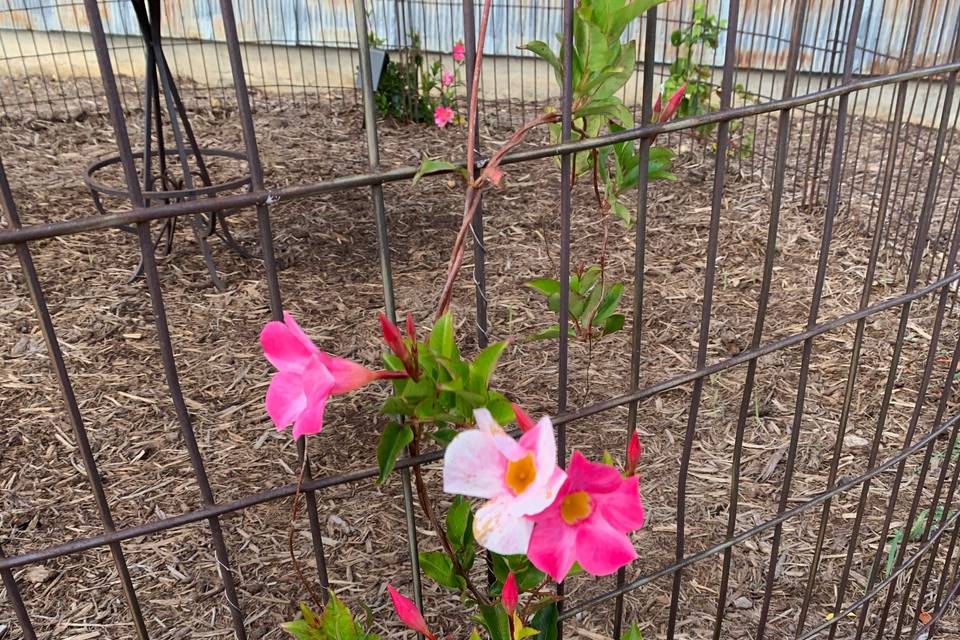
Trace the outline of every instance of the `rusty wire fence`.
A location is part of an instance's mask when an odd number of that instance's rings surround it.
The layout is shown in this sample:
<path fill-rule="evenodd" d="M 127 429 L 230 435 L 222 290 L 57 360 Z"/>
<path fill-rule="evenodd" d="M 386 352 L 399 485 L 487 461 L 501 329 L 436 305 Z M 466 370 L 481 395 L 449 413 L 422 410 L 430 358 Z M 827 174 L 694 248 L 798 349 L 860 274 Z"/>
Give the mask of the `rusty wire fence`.
<path fill-rule="evenodd" d="M 509 156 L 512 165 L 558 156 L 555 227 L 560 236 L 559 279 L 564 283 L 571 273 L 572 153 L 621 141 L 636 142 L 644 159 L 655 135 L 677 141 L 703 125 L 717 125 L 711 144 L 692 151 L 707 161 L 713 187 L 698 254 L 699 315 L 689 332 L 695 355 L 686 371 L 668 377 L 640 366 L 659 345 L 645 334 L 644 317 L 671 312 L 645 306 L 649 183 L 642 172 L 638 189 L 630 371 L 598 401 L 572 407 L 569 398 L 569 342 L 563 330 L 558 344 L 556 414 L 561 452 L 567 449 L 567 430 L 625 408 L 623 442 L 659 398 L 677 390 L 686 391 L 685 427 L 667 455 L 676 460 L 672 514 L 659 516 L 672 541 L 639 576 L 622 572 L 597 593 L 565 602 L 560 619 L 570 622 L 599 607 L 609 616 L 604 631 L 618 638 L 625 622 L 624 599 L 665 583 L 667 598 L 656 601 L 654 637 L 956 637 L 960 630 L 956 599 L 960 589 L 959 405 L 954 395 L 960 359 L 956 298 L 960 244 L 956 82 L 960 64 L 960 8 L 955 1 L 787 3 L 779 13 L 761 12 L 761 3 L 730 1 L 718 9 L 727 22 L 715 72 L 721 100 L 718 111 L 663 125 L 649 124 L 662 66 L 670 35 L 693 5 L 679 1 L 652 11 L 638 25 L 638 78 L 631 86 L 641 126 L 601 138 L 527 149 Z M 88 0 L 73 7 L 77 26 L 92 45 L 95 83 L 73 85 L 78 97 L 105 100 L 117 145 L 125 210 L 21 226 L 7 172 L 0 168 L 1 246 L 13 246 L 63 397 L 63 402 L 103 531 L 74 538 L 67 530 L 59 543 L 0 556 L 6 606 L 24 638 L 38 637 L 21 572 L 32 565 L 96 549 L 109 549 L 130 618 L 120 637 L 155 637 L 123 551 L 131 541 L 202 523 L 217 562 L 230 632 L 246 639 L 250 626 L 228 548 L 225 516 L 294 495 L 296 481 L 224 502 L 214 495 L 180 378 L 176 346 L 170 332 L 152 230 L 166 221 L 182 218 L 213 232 L 218 211 L 255 218 L 271 316 L 280 319 L 283 309 L 271 213 L 284 202 L 358 190 L 369 191 L 377 234 L 385 311 L 395 314 L 385 184 L 412 178 L 414 166 L 381 167 L 377 117 L 369 90 L 339 94 L 364 108 L 368 172 L 273 188 L 265 182 L 253 116 L 256 97 L 248 70 L 253 54 L 237 25 L 246 19 L 229 0 L 215 6 L 222 42 L 198 44 L 224 75 L 191 75 L 204 97 L 231 102 L 242 131 L 247 182 L 233 194 L 202 192 L 204 185 L 182 185 L 182 198 L 155 198 L 127 130 L 130 118 L 142 118 L 141 85 L 117 74 L 125 56 L 140 62 L 144 44 L 108 38 L 118 3 Z M 41 240 L 126 226 L 136 234 L 167 388 L 202 501 L 201 507 L 133 525 L 116 526 L 81 409 L 30 248 Z M 717 352 L 715 329 L 724 311 L 714 306 L 728 287 L 717 267 L 737 225 L 738 207 L 727 199 L 731 182 L 750 178 L 764 194 L 766 235 L 756 241 L 750 325 L 743 330 L 743 349 Z M 713 410 L 703 391 L 714 377 L 728 372 L 740 375 L 723 469 L 713 469 L 719 540 L 687 536 L 698 497 L 690 496 L 705 414 Z M 747 446 L 759 420 L 757 379 L 769 375 L 769 356 L 796 355 L 789 420 L 772 463 L 779 472 L 768 496 L 744 495 L 742 468 L 755 453 Z M 808 211 L 818 250 L 811 260 L 805 315 L 789 331 L 770 335 L 768 306 L 786 277 L 776 259 L 795 238 L 779 233 L 785 202 Z M 309 466 L 304 487 L 317 583 L 329 586 L 317 491 L 375 479 L 377 470 L 357 467 L 341 475 L 311 476 Z M 363 0 L 355 0 L 342 17 L 343 30 L 343 73 L 372 77 Z M 828 444 L 824 459 L 810 463 L 808 398 L 830 368 L 840 372 L 832 384 L 838 409 L 818 430 Z M 477 345 L 503 330 L 490 318 L 484 269 L 495 238 L 484 243 L 484 220 L 473 223 Z M 440 451 L 400 460 L 409 566 L 418 604 L 423 597 L 417 558 L 417 511 L 410 488 L 409 468 L 437 461 Z M 840 225 L 850 222 L 863 231 L 865 260 L 852 262 L 833 249 Z M 451 37 L 474 43 L 475 6 L 446 5 Z M 289 85 L 279 100 L 325 99 L 333 84 L 318 75 Z M 26 100 L 1 104 L 19 112 L 62 101 L 41 78 L 28 87 Z M 531 96 L 493 90 L 499 112 L 510 121 L 532 113 Z M 748 630 L 729 620 L 748 586 L 758 611 Z M 734 127 L 767 141 L 752 154 L 729 154 Z M 766 569 L 747 586 L 734 570 L 745 555 L 760 556 Z M 684 608 L 692 589 L 713 602 L 712 616 L 691 618 Z M 564 113 L 563 138 L 570 140 L 571 97 L 569 91 L 533 96 L 536 102 L 558 99 Z M 836 269 L 853 271 L 860 289 L 838 292 L 830 284 Z M 573 2 L 555 8 L 562 38 L 570 43 Z M 816 468 L 817 492 L 792 492 L 797 474 Z M 840 334 L 842 361 L 823 363 L 819 352 Z M 689 575 L 704 565 L 716 568 L 717 583 L 692 584 Z M 810 541 L 789 563 L 783 559 L 787 536 Z M 883 381 L 876 396 L 860 397 L 864 378 L 875 373 Z M 65 36 L 64 59 L 90 63 L 84 44 L 74 50 Z M 880 353 L 883 366 L 870 372 L 861 364 L 871 350 Z M 825 300 L 847 296 L 847 308 L 820 313 Z M 756 43 L 759 16 L 778 25 Z M 745 521 L 742 511 L 765 499 L 767 510 Z M 736 102 L 736 85 L 753 87 L 754 100 Z M 438 5 L 422 5 L 424 19 L 441 21 Z M 743 59 L 741 46 L 750 41 L 760 54 Z M 561 298 L 561 324 L 568 324 L 569 299 Z M 537 85 L 535 66 L 518 86 Z M 512 20 L 507 5 L 493 20 Z M 890 543 L 897 528 L 903 537 L 896 547 Z M 8 68 L 23 61 L 7 54 Z"/>

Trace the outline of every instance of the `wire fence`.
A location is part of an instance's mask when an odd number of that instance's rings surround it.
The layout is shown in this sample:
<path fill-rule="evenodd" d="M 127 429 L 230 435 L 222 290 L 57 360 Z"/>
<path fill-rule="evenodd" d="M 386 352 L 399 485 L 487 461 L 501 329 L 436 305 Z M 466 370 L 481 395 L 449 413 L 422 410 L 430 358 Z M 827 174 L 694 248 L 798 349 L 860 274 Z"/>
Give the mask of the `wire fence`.
<path fill-rule="evenodd" d="M 728 23 L 713 61 L 720 108 L 669 124 L 650 123 L 653 101 L 671 53 L 670 34 L 692 12 L 693 3 L 675 2 L 638 20 L 637 78 L 627 88 L 640 125 L 615 134 L 570 142 L 570 118 L 566 116 L 561 143 L 517 151 L 507 158 L 513 167 L 556 156 L 561 161 L 553 226 L 560 236 L 559 281 L 568 282 L 571 271 L 572 157 L 577 152 L 630 140 L 646 158 L 654 137 L 696 141 L 698 128 L 716 126 L 711 138 L 690 151 L 708 164 L 713 196 L 704 210 L 696 320 L 689 333 L 696 352 L 687 370 L 671 375 L 640 369 L 645 355 L 659 347 L 644 321 L 657 311 L 645 303 L 649 184 L 643 171 L 638 185 L 629 371 L 605 399 L 574 407 L 570 401 L 569 340 L 561 329 L 557 354 L 556 420 L 561 452 L 567 448 L 567 429 L 625 408 L 624 442 L 649 406 L 675 390 L 688 389 L 683 431 L 669 454 L 676 460 L 674 511 L 667 517 L 673 549 L 663 549 L 657 568 L 629 578 L 623 571 L 599 593 L 563 603 L 563 622 L 613 602 L 609 627 L 618 638 L 624 622 L 624 596 L 668 584 L 658 617 L 666 636 L 738 637 L 730 622 L 737 557 L 760 553 L 765 569 L 752 587 L 759 610 L 750 637 L 945 637 L 958 632 L 960 457 L 953 455 L 960 431 L 956 386 L 960 354 L 955 307 L 960 243 L 960 194 L 956 193 L 960 12 L 956 3 L 921 0 L 877 7 L 862 0 L 834 3 L 791 2 L 779 9 L 731 0 L 716 10 Z M 0 557 L 6 599 L 25 639 L 39 636 L 16 571 L 47 560 L 108 548 L 129 614 L 128 636 L 153 637 L 124 552 L 124 543 L 196 524 L 205 526 L 235 637 L 248 638 L 249 624 L 225 536 L 223 517 L 294 495 L 296 482 L 225 501 L 214 495 L 178 369 L 178 355 L 169 328 L 151 223 L 179 219 L 212 227 L 216 212 L 255 217 L 271 316 L 279 320 L 284 309 L 271 213 L 285 202 L 369 190 L 377 232 L 385 312 L 395 315 L 386 185 L 414 177 L 415 166 L 381 167 L 367 28 L 355 19 L 371 11 L 389 46 L 403 46 L 404 30 L 387 24 L 403 12 L 357 0 L 340 15 L 314 15 L 342 26 L 330 46 L 338 76 L 270 24 L 290 25 L 289 17 L 246 14 L 229 0 L 219 2 L 218 40 L 175 41 L 167 47 L 188 111 L 203 104 L 230 104 L 242 132 L 249 187 L 232 194 L 189 194 L 174 202 L 152 203 L 127 124 L 151 109 L 153 92 L 118 71 L 143 65 L 143 41 L 115 34 L 123 2 L 65 4 L 78 28 L 49 37 L 60 48 L 46 52 L 33 40 L 45 27 L 32 21 L 13 37 L 33 49 L 2 50 L 6 72 L 22 90 L 0 97 L 0 107 L 12 121 L 84 100 L 104 103 L 113 128 L 128 206 L 118 211 L 22 226 L 7 173 L 0 166 L 0 196 L 5 220 L 0 245 L 14 248 L 63 397 L 64 405 L 103 531 Z M 136 233 L 168 393 L 201 498 L 201 507 L 132 525 L 117 526 L 46 297 L 31 254 L 37 241 L 122 227 Z M 259 98 L 295 107 L 331 98 L 364 106 L 368 171 L 273 187 L 266 185 L 253 116 Z M 735 352 L 716 351 L 726 283 L 717 266 L 737 229 L 738 211 L 726 200 L 731 183 L 746 175 L 764 191 L 766 236 L 755 240 L 753 320 L 742 331 L 744 346 Z M 744 495 L 742 471 L 747 456 L 765 357 L 787 353 L 797 356 L 789 417 L 773 467 L 781 470 L 771 496 Z M 704 386 L 724 371 L 740 375 L 723 467 L 713 469 L 721 539 L 705 545 L 688 534 L 696 496 L 690 495 L 708 402 Z M 806 229 L 818 246 L 809 280 L 807 316 L 771 336 L 769 306 L 785 280 L 776 260 L 795 238 L 781 236 L 781 214 L 786 202 L 800 202 L 819 224 Z M 529 58 L 496 59 L 480 91 L 504 123 L 525 119 L 551 100 L 569 117 L 572 98 L 554 87 L 529 95 L 542 81 Z M 816 466 L 819 491 L 798 495 L 791 490 L 805 461 L 807 402 L 827 366 L 841 371 L 834 384 L 839 410 L 819 433 L 828 440 L 828 456 Z M 402 3 L 412 29 L 445 34 L 426 48 L 444 49 L 444 41 L 475 38 L 472 4 Z M 376 468 L 313 477 L 308 464 L 304 486 L 317 582 L 330 586 L 317 492 L 376 478 Z M 475 221 L 474 276 L 478 346 L 499 329 L 489 315 L 485 265 L 496 238 L 485 238 L 482 217 Z M 417 559 L 417 513 L 408 470 L 442 458 L 437 451 L 399 460 L 412 579 L 418 604 L 424 599 Z M 705 585 L 715 613 L 708 619 L 684 620 L 691 571 L 719 565 L 719 582 Z M 866 233 L 865 260 L 851 264 L 833 249 L 842 219 L 855 216 Z M 869 349 L 882 350 L 881 391 L 876 397 L 860 398 Z M 56 85 L 30 70 L 46 56 L 71 65 Z M 526 8 L 504 3 L 494 15 L 491 34 L 505 33 Z M 785 535 L 810 541 L 798 558 L 799 574 L 784 568 Z M 564 42 L 570 43 L 571 0 L 540 18 L 559 25 Z M 832 291 L 832 273 L 854 269 L 860 291 Z M 821 312 L 825 299 L 849 295 L 849 309 L 826 317 Z M 843 360 L 824 363 L 820 350 L 841 334 Z M 745 130 L 762 143 L 750 154 L 730 153 Z M 744 521 L 746 504 L 769 498 L 765 517 Z M 889 542 L 897 528 L 912 529 L 923 512 L 927 518 L 895 549 Z M 200 15 L 181 15 L 183 33 L 198 29 Z M 907 339 L 925 308 L 923 339 Z M 359 64 L 363 91 L 344 84 Z M 569 300 L 561 299 L 561 326 L 569 320 Z M 851 454 L 854 427 L 866 440 Z M 832 613 L 825 618 L 812 612 L 825 601 Z M 891 21 L 903 26 L 898 38 L 889 37 Z M 295 45 L 278 54 L 263 44 Z M 737 84 L 754 97 L 737 101 Z M 22 14 L 8 7 L 4 25 Z M 854 408 L 865 401 L 872 408 L 862 416 Z M 909 353 L 917 370 L 902 371 Z M 759 54 L 742 55 L 751 41 Z"/>

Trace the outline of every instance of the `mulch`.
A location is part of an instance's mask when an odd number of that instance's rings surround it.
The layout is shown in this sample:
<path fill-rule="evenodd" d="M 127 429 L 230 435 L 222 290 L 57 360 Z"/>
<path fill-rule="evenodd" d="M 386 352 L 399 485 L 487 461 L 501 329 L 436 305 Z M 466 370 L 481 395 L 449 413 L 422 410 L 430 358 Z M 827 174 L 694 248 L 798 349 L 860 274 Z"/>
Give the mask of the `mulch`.
<path fill-rule="evenodd" d="M 150 299 L 142 280 L 128 281 L 138 257 L 135 237 L 113 230 L 54 238 L 31 246 L 117 527 L 127 527 L 197 509 L 202 503 L 164 380 Z M 256 338 L 270 314 L 262 262 L 243 259 L 214 239 L 214 255 L 227 290 L 213 289 L 193 236 L 181 224 L 172 255 L 158 259 L 179 377 L 215 498 L 223 502 L 296 481 L 297 457 L 288 433 L 275 433 L 261 403 L 271 373 Z M 100 533 L 102 528 L 12 246 L 0 248 L 0 543 L 8 556 Z M 276 205 L 271 209 L 284 303 L 321 348 L 375 366 L 381 355 L 376 316 L 383 303 L 370 189 L 364 188 Z M 559 262 L 559 173 L 553 159 L 508 166 L 508 187 L 483 201 L 491 337 L 511 340 L 493 383 L 536 415 L 557 411 L 557 345 L 526 339 L 555 321 L 545 304 L 523 284 L 534 277 L 555 276 Z M 713 156 L 689 139 L 663 140 L 679 151 L 676 181 L 651 186 L 639 370 L 643 387 L 696 369 L 713 186 Z M 331 586 L 356 611 L 369 604 L 381 635 L 403 635 L 391 614 L 384 583 L 411 591 L 401 487 L 396 476 L 383 486 L 368 482 L 332 487 L 317 494 Z M 755 325 L 770 212 L 775 120 L 760 120 L 754 156 L 730 163 L 721 214 L 706 365 L 717 363 L 749 347 Z M 107 119 L 79 108 L 58 119 L 7 119 L 0 129 L 0 149 L 25 225 L 95 214 L 80 177 L 87 162 L 116 151 Z M 230 618 L 205 522 L 131 540 L 122 544 L 152 638 L 230 638 Z M 385 185 L 397 309 L 428 325 L 462 210 L 463 185 L 443 177 Z M 132 638 L 133 631 L 109 552 L 104 547 L 15 571 L 38 633 L 45 638 Z M 803 355 L 802 342 L 760 357 L 744 436 L 737 532 L 748 530 L 776 515 L 785 476 Z M 260 106 L 254 118 L 269 185 L 297 184 L 367 171 L 361 111 L 337 101 L 307 109 Z M 740 365 L 705 377 L 692 443 L 684 504 L 687 555 L 725 540 L 733 454 L 746 368 Z M 251 638 L 277 638 L 304 594 L 286 550 L 290 500 L 251 507 L 222 519 Z M 645 446 L 640 472 L 649 521 L 634 537 L 640 558 L 627 569 L 628 581 L 670 564 L 675 548 L 680 464 L 694 384 L 673 386 L 640 403 L 638 428 Z M 813 196 L 803 194 L 807 156 L 790 157 L 762 344 L 797 334 L 807 326 L 824 221 L 824 186 Z M 855 323 L 848 323 L 813 340 L 788 506 L 796 506 L 824 491 L 844 401 Z M 882 128 L 857 120 L 867 137 L 857 162 L 850 166 L 833 232 L 818 321 L 830 320 L 858 310 L 870 251 L 876 200 L 870 196 L 884 163 Z M 865 472 L 901 315 L 897 307 L 868 317 L 839 465 L 842 479 Z M 315 476 L 326 476 L 373 467 L 386 388 L 375 386 L 330 403 L 324 432 L 309 441 Z M 880 461 L 900 451 L 910 424 L 935 324 L 937 296 L 925 296 L 912 304 L 881 438 Z M 820 507 L 784 522 L 766 637 L 793 638 L 820 522 Z M 630 319 L 626 330 L 594 343 L 570 342 L 569 408 L 583 407 L 629 390 Z M 769 529 L 733 547 L 723 638 L 754 638 L 774 533 Z M 860 494 L 859 487 L 834 499 L 806 628 L 821 623 L 832 608 Z M 722 553 L 684 569 L 676 638 L 710 638 L 719 594 Z M 382 166 L 417 165 L 421 156 L 460 158 L 463 132 L 385 122 L 380 127 Z M 869 486 L 846 602 L 863 595 L 895 477 L 882 473 Z M 623 455 L 628 411 L 622 407 L 568 425 L 567 443 L 591 456 Z M 673 577 L 665 575 L 626 597 L 626 621 L 638 623 L 648 639 L 665 636 Z M 588 184 L 575 186 L 571 256 L 574 265 L 597 261 L 605 224 L 596 214 Z M 914 442 L 931 427 L 960 324 L 951 293 Z M 921 487 L 920 454 L 908 458 L 891 527 L 902 526 L 918 488 L 929 503 L 949 443 L 942 441 Z M 611 223 L 606 276 L 627 284 L 622 309 L 633 306 L 635 231 Z M 230 110 L 195 110 L 192 121 L 206 146 L 243 149 L 238 117 Z M 433 627 L 463 638 L 468 626 L 454 597 L 425 582 L 428 619 Z M 872 303 L 903 293 L 906 274 L 896 249 L 882 252 L 870 290 Z M 463 349 L 475 354 L 470 253 L 453 304 Z M 612 601 L 567 621 L 567 634 L 594 640 L 611 634 Z M 890 216 L 916 216 L 924 183 L 908 174 Z M 614 579 L 578 576 L 567 585 L 571 604 L 614 587 Z M 248 210 L 232 218 L 234 234 L 248 247 L 256 244 L 256 219 Z M 301 515 L 296 548 L 305 567 L 313 567 L 307 520 Z M 0 638 L 20 636 L 8 604 L 0 610 Z M 922 282 L 942 257 L 943 243 L 926 246 Z M 488 148 L 505 139 L 508 131 L 484 126 L 481 139 Z M 431 530 L 419 521 L 420 549 L 439 548 Z M 936 211 L 955 211 L 956 199 L 945 185 Z M 796 122 L 790 144 L 805 145 L 810 130 Z M 960 634 L 955 608 L 942 631 Z M 439 502 L 439 466 L 427 470 Z M 128 121 L 134 141 L 142 130 L 134 114 Z M 853 634 L 855 620 L 842 623 L 839 636 Z"/>

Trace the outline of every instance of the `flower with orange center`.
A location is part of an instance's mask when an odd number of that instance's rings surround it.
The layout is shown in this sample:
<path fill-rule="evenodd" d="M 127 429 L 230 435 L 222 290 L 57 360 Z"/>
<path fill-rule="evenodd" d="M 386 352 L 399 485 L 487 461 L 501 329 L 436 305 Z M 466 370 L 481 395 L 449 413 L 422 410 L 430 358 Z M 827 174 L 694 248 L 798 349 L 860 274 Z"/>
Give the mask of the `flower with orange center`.
<path fill-rule="evenodd" d="M 637 555 L 628 534 L 644 525 L 645 514 L 636 476 L 625 478 L 613 467 L 588 461 L 581 453 L 575 451 L 567 471 L 567 478 L 556 499 L 547 509 L 530 517 L 535 523 L 526 554 L 536 567 L 558 582 L 562 582 L 575 562 L 579 562 L 585 571 L 596 576 L 609 575 L 635 559 Z"/>
<path fill-rule="evenodd" d="M 487 499 L 476 514 L 473 529 L 477 541 L 486 548 L 496 553 L 507 555 L 526 553 L 534 523 L 529 517 L 548 507 L 554 500 L 567 475 L 556 465 L 556 446 L 551 420 L 545 416 L 516 441 L 505 432 L 486 409 L 475 410 L 477 428 L 462 432 L 455 437 L 445 452 L 443 471 L 444 492 Z"/>

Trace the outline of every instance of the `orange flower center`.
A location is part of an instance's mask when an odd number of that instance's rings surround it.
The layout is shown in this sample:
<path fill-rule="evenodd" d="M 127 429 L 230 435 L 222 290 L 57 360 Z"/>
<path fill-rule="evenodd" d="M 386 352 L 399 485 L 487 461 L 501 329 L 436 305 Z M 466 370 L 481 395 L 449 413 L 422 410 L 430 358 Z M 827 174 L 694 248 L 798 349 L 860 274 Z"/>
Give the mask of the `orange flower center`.
<path fill-rule="evenodd" d="M 561 515 L 564 521 L 569 525 L 574 525 L 588 517 L 593 510 L 590 495 L 585 491 L 579 491 L 568 495 L 564 498 L 561 504 Z"/>
<path fill-rule="evenodd" d="M 528 455 L 518 460 L 509 462 L 507 466 L 505 481 L 508 486 L 515 494 L 522 494 L 536 478 L 536 469 L 532 453 Z"/>

